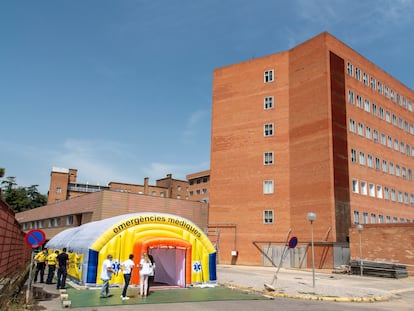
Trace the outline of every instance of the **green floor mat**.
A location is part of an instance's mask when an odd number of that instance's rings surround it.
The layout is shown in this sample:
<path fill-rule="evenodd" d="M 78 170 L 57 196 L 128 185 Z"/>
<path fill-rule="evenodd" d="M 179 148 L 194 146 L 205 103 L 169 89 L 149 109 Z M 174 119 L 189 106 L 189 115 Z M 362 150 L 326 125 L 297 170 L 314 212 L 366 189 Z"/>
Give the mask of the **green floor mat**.
<path fill-rule="evenodd" d="M 100 290 L 96 289 L 91 289 L 87 290 L 83 289 L 79 290 L 74 288 L 69 288 L 67 291 L 72 308 L 83 307 L 122 305 L 151 304 L 167 303 L 190 302 L 213 301 L 238 300 L 251 300 L 268 299 L 260 295 L 231 289 L 222 286 L 201 288 L 196 287 L 179 289 L 164 289 L 151 291 L 150 295 L 146 297 L 139 297 L 139 290 L 135 289 L 128 290 L 129 300 L 121 300 L 120 296 L 123 289 L 117 288 L 111 289 L 110 292 L 113 296 L 106 298 L 99 298 Z"/>

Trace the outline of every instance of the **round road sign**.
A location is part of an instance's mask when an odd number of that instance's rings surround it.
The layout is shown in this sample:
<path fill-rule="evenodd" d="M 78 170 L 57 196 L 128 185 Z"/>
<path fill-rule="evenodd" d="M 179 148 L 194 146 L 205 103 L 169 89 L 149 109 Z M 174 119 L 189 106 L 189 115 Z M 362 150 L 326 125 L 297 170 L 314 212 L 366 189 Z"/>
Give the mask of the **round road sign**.
<path fill-rule="evenodd" d="M 298 242 L 298 241 L 297 237 L 292 237 L 289 241 L 289 248 L 295 248 Z"/>
<path fill-rule="evenodd" d="M 25 237 L 25 241 L 28 246 L 34 248 L 36 248 L 44 244 L 44 243 L 46 239 L 45 233 L 41 230 L 39 230 L 35 229 L 28 232 Z"/>

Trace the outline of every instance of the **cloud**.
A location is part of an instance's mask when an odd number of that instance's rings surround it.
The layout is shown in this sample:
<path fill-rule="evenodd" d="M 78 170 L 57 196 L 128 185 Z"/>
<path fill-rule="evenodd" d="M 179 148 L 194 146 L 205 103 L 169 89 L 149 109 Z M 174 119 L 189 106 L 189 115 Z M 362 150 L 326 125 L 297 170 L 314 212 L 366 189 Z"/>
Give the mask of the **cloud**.
<path fill-rule="evenodd" d="M 197 136 L 200 132 L 198 129 L 204 126 L 204 122 L 211 119 L 209 119 L 209 111 L 205 110 L 206 109 L 202 109 L 200 110 L 194 111 L 187 120 L 185 128 L 182 134 L 182 141 L 185 143 L 192 143 L 196 138 L 197 140 Z"/>
<path fill-rule="evenodd" d="M 299 21 L 300 27 L 296 28 L 294 37 L 299 38 L 306 37 L 311 37 L 310 32 L 314 35 L 318 32 L 325 31 L 341 33 L 352 44 L 359 42 L 369 43 L 390 34 L 394 32 L 395 27 L 401 28 L 411 22 L 414 5 L 413 1 L 407 0 L 387 1 L 389 0 L 366 1 L 352 1 L 334 0 L 330 1 L 320 0 L 299 0 L 294 2 L 295 10 L 299 18 L 308 25 L 303 26 Z M 356 38 L 355 33 L 359 34 Z"/>
<path fill-rule="evenodd" d="M 124 163 L 132 162 L 133 158 L 138 156 L 130 153 L 127 146 L 117 142 L 101 140 L 85 140 L 67 139 L 58 153 L 52 158 L 53 166 L 68 168 L 73 168 L 78 170 L 78 182 L 83 183 L 99 184 L 104 185 L 111 181 L 120 180 L 123 176 L 122 172 Z"/>

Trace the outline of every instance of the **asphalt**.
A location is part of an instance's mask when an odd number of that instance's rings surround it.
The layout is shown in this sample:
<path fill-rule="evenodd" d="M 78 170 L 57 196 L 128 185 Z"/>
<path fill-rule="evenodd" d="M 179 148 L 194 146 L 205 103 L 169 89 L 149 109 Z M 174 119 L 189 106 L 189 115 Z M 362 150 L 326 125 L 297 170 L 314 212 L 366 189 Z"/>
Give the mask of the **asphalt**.
<path fill-rule="evenodd" d="M 273 267 L 243 266 L 234 265 L 217 265 L 217 284 L 230 288 L 270 297 L 282 297 L 299 299 L 344 302 L 372 302 L 387 301 L 397 297 L 402 292 L 414 292 L 414 277 L 398 279 L 342 274 L 324 270 L 316 270 L 314 278 L 312 271 L 282 268 L 278 270 Z M 34 288 L 41 289 L 48 295 L 50 299 L 39 299 L 36 303 L 36 310 L 63 310 L 61 294 L 53 285 L 35 283 Z M 117 306 L 118 310 L 123 308 Z"/>

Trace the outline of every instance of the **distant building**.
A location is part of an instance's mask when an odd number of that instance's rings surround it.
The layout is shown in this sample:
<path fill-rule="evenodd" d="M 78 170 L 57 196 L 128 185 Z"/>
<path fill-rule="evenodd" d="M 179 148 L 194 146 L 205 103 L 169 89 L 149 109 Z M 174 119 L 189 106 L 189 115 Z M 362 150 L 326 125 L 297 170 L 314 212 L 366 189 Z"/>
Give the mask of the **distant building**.
<path fill-rule="evenodd" d="M 48 240 L 53 237 L 58 233 L 66 229 L 79 226 L 91 222 L 125 214 L 147 212 L 152 212 L 167 213 L 184 217 L 192 221 L 204 231 L 207 231 L 207 226 L 208 204 L 203 202 L 165 198 L 142 194 L 109 190 L 103 190 L 92 193 L 87 193 L 69 200 L 66 200 L 19 213 L 15 215 L 17 221 L 22 225 L 22 229 L 26 232 L 33 229 L 40 229 L 44 231 Z"/>
<path fill-rule="evenodd" d="M 310 258 L 307 249 L 311 240 L 311 225 L 307 218 L 309 212 L 315 212 L 317 217 L 312 226 L 316 243 L 316 267 L 331 267 L 346 257 L 350 228 L 356 224 L 381 224 L 414 222 L 414 115 L 413 108 L 414 94 L 412 90 L 346 45 L 327 33 L 323 33 L 289 50 L 216 69 L 213 76 L 212 126 L 209 207 L 209 226 L 218 230 L 218 260 L 222 263 L 261 264 L 269 257 L 279 258 L 288 237 L 296 236 L 301 243 L 294 251 L 291 258 L 293 265 L 301 265 L 303 257 Z"/>
<path fill-rule="evenodd" d="M 188 196 L 190 200 L 208 202 L 209 200 L 210 177 L 210 170 L 199 172 L 187 175 L 186 177 L 188 181 L 189 186 L 188 187 Z"/>
<path fill-rule="evenodd" d="M 172 178 L 172 174 L 169 174 L 164 178 L 156 180 L 156 185 L 149 185 L 149 178 L 145 177 L 143 185 L 123 183 L 121 182 L 109 182 L 107 186 L 98 185 L 94 185 L 86 183 L 81 183 L 77 182 L 77 169 L 70 169 L 53 167 L 51 172 L 50 187 L 48 193 L 48 205 L 57 203 L 90 193 L 106 190 L 111 190 L 121 192 L 144 194 L 164 198 L 172 198 L 190 200 L 194 200 L 188 196 L 189 182 Z"/>

